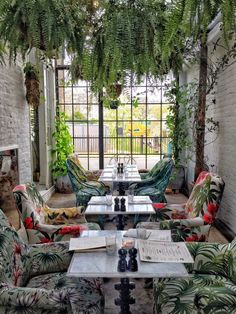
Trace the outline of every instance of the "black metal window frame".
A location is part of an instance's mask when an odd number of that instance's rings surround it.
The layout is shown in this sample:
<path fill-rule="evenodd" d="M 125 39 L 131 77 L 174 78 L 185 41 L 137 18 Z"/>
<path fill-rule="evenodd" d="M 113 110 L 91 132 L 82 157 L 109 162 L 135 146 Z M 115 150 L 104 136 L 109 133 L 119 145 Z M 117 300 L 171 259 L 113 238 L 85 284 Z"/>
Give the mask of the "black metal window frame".
<path fill-rule="evenodd" d="M 163 149 L 163 140 L 168 140 L 168 136 L 163 136 L 163 124 L 166 120 L 163 117 L 163 106 L 168 105 L 168 106 L 172 105 L 168 102 L 163 102 L 163 90 L 167 88 L 165 84 L 148 84 L 148 80 L 146 79 L 146 84 L 144 85 L 131 84 L 125 88 L 130 90 L 130 102 L 126 102 L 123 106 L 130 106 L 130 115 L 131 119 L 119 119 L 119 109 L 108 109 L 116 111 L 116 119 L 106 119 L 104 116 L 104 107 L 103 109 L 101 98 L 97 97 L 97 101 L 89 103 L 89 98 L 90 88 L 89 83 L 83 86 L 75 84 L 67 85 L 60 83 L 60 78 L 59 71 L 69 71 L 69 65 L 56 65 L 56 90 L 57 104 L 58 102 L 65 112 L 67 108 L 71 107 L 72 119 L 67 122 L 72 124 L 72 137 L 74 148 L 76 140 L 80 139 L 84 139 L 84 136 L 78 137 L 75 136 L 75 127 L 74 110 L 75 106 L 87 106 L 87 115 L 85 120 L 78 120 L 87 125 L 87 134 L 86 138 L 87 146 L 87 151 L 83 153 L 81 151 L 80 155 L 87 158 L 88 170 L 91 166 L 89 161 L 91 155 L 91 157 L 99 156 L 99 164 L 101 169 L 104 163 L 104 158 L 108 158 L 114 155 L 118 157 L 127 155 L 136 156 L 145 156 L 145 168 L 147 168 L 149 156 L 160 156 L 160 158 L 166 153 Z M 92 124 L 89 117 L 89 106 L 98 106 L 98 119 L 92 121 L 95 122 L 100 123 L 99 133 L 97 137 L 92 137 L 93 139 L 97 139 L 99 147 L 99 151 L 95 153 L 90 151 L 89 139 L 91 139 L 89 125 Z M 159 137 L 160 143 L 160 151 L 157 153 L 149 153 L 147 142 L 155 137 L 148 136 L 148 123 L 155 122 L 160 123 Z M 145 102 L 139 102 L 139 106 L 145 106 L 145 117 L 142 119 L 137 119 L 133 118 L 134 108 L 132 104 L 134 97 L 133 91 L 136 87 L 145 89 Z M 146 132 L 145 137 L 133 136 L 133 125 L 137 122 L 145 122 Z M 101 126 L 105 125 L 105 123 L 112 123 L 116 122 L 116 136 L 105 136 L 101 130 Z M 74 101 L 74 88 L 86 88 L 86 102 L 81 102 L 79 103 Z M 125 123 L 130 123 L 131 127 L 131 136 L 118 136 L 118 126 L 120 122 Z M 152 102 L 148 101 L 148 88 L 158 88 L 160 91 L 160 101 Z M 148 106 L 160 106 L 160 119 L 148 119 Z M 116 151 L 111 153 L 104 153 L 104 142 L 110 139 L 114 139 L 116 142 Z M 126 152 L 119 152 L 119 139 L 130 139 L 130 151 Z M 134 145 L 134 140 L 138 140 L 136 139 L 145 140 L 145 150 L 141 153 L 135 152 Z M 61 89 L 65 91 L 65 88 L 71 88 L 71 102 L 65 102 L 65 96 L 62 102 L 59 90 Z M 101 139 L 103 144 L 101 146 Z"/>

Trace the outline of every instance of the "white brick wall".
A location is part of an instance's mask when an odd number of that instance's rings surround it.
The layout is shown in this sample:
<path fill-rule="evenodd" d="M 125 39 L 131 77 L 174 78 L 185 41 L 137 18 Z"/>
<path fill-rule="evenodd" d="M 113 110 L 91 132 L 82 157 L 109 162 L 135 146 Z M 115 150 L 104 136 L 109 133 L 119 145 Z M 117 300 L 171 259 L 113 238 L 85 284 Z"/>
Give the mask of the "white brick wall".
<path fill-rule="evenodd" d="M 221 206 L 218 216 L 235 234 L 236 232 L 236 64 L 233 64 L 219 75 L 219 79 L 215 89 L 216 93 L 216 104 L 211 104 L 207 114 L 208 117 L 213 117 L 215 121 L 219 121 L 220 125 L 219 135 L 215 141 L 209 145 L 205 146 L 205 155 L 208 159 L 208 165 L 213 164 L 216 166 L 213 168 L 224 180 L 226 184 Z M 194 77 L 198 76 L 198 70 L 195 69 L 194 71 L 190 69 L 187 73 L 187 82 L 191 82 Z M 190 162 L 189 165 L 190 174 L 189 178 L 190 182 L 193 178 L 193 174 L 194 164 Z M 214 55 L 214 59 L 223 55 L 223 50 L 219 48 Z M 207 142 L 209 142 L 210 138 L 214 139 L 216 135 L 207 136 Z M 211 47 L 209 44 L 209 52 L 211 51 Z"/>
<path fill-rule="evenodd" d="M 29 109 L 25 99 L 24 82 L 24 78 L 20 66 L 8 67 L 0 67 L 0 146 L 5 146 L 18 145 L 19 149 L 19 163 L 20 181 L 23 182 L 31 181 L 31 151 L 30 142 L 29 119 Z"/>

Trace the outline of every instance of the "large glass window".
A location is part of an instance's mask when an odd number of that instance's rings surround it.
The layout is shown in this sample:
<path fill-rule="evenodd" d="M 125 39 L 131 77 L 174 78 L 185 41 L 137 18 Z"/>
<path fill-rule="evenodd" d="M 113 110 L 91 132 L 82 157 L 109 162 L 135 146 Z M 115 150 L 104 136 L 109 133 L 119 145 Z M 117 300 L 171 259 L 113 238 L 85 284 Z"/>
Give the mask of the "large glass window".
<path fill-rule="evenodd" d="M 113 155 L 119 156 L 132 155 L 137 162 L 139 168 L 150 168 L 164 155 L 168 153 L 169 145 L 168 131 L 166 125 L 166 118 L 169 106 L 171 106 L 165 98 L 164 93 L 166 86 L 166 82 L 151 81 L 147 79 L 143 79 L 138 85 L 132 77 L 129 83 L 122 92 L 120 99 L 122 104 L 116 109 L 103 108 L 103 152 L 104 164 L 105 166 Z M 81 161 L 85 168 L 90 169 L 99 169 L 99 110 L 98 97 L 92 93 L 89 84 L 84 81 L 79 81 L 75 84 L 71 83 L 67 66 L 57 66 L 57 91 L 58 103 L 60 107 L 66 114 L 67 121 L 73 139 L 74 151 L 79 154 Z M 138 106 L 134 105 L 138 99 Z"/>

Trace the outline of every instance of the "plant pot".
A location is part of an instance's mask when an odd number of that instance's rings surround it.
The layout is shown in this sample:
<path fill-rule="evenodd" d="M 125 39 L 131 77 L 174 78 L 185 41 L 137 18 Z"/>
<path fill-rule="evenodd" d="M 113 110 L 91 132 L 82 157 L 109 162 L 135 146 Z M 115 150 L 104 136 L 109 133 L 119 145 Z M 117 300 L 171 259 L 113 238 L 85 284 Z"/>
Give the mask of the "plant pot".
<path fill-rule="evenodd" d="M 61 176 L 54 179 L 55 189 L 56 187 L 56 192 L 61 193 L 63 193 L 68 194 L 73 192 L 72 186 L 68 175 L 64 176 Z"/>
<path fill-rule="evenodd" d="M 111 100 L 110 103 L 110 109 L 117 109 L 119 106 L 119 101 L 117 100 Z"/>
<path fill-rule="evenodd" d="M 117 98 L 121 95 L 122 89 L 122 85 L 120 84 L 115 84 L 113 85 L 112 85 L 106 88 L 106 92 L 109 97 L 112 98 Z"/>
<path fill-rule="evenodd" d="M 179 190 L 183 187 L 185 180 L 185 167 L 183 166 L 177 166 L 179 167 L 174 167 L 172 171 L 171 177 L 173 177 L 173 179 L 170 183 L 169 187 L 173 190 Z"/>

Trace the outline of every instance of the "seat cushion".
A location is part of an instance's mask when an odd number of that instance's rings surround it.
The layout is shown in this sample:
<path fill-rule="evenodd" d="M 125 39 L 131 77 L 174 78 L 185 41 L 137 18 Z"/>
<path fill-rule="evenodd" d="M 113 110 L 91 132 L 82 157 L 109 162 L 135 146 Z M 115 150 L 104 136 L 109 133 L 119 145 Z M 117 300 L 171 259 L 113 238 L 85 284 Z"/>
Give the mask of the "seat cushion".
<path fill-rule="evenodd" d="M 158 279 L 154 281 L 154 289 L 155 313 L 162 314 L 184 313 L 185 314 L 199 314 L 199 310 L 197 307 L 198 293 L 204 288 L 209 287 L 225 287 L 233 292 L 236 288 L 234 284 L 229 280 L 222 276 L 218 275 L 192 275 L 191 277 L 185 278 L 170 278 Z M 215 313 L 216 308 L 212 305 L 212 311 L 208 314 Z M 227 313 L 227 311 L 224 312 L 222 307 L 222 312 L 218 313 Z"/>
<path fill-rule="evenodd" d="M 58 302 L 64 303 L 66 309 L 69 303 L 74 313 L 88 313 L 95 314 L 103 313 L 104 301 L 103 294 L 101 288 L 101 281 L 98 279 L 91 279 L 67 277 L 65 272 L 59 272 L 57 273 L 47 274 L 36 276 L 29 280 L 27 284 L 27 288 L 40 288 L 48 290 L 55 292 L 55 298 L 58 298 L 58 292 L 60 292 L 60 298 L 61 298 Z M 53 293 L 52 296 L 53 299 Z"/>

